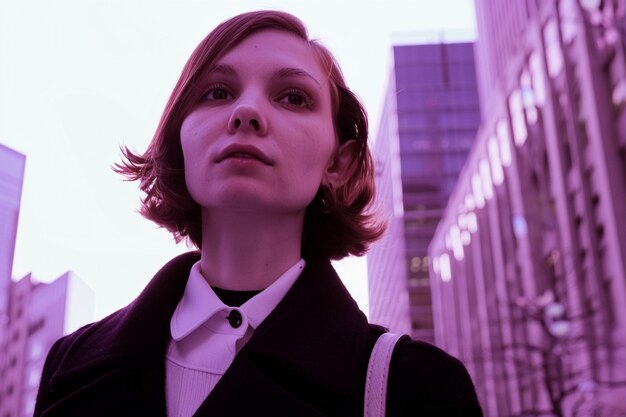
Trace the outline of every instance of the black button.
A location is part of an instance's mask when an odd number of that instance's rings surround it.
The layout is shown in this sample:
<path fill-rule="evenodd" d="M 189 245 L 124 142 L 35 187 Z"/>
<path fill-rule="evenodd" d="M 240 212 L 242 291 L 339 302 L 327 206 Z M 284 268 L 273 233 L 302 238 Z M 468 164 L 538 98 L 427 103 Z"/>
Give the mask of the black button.
<path fill-rule="evenodd" d="M 240 312 L 237 310 L 232 310 L 229 314 L 227 318 L 229 322 L 229 323 L 233 328 L 237 328 L 241 325 L 242 321 L 242 317 Z"/>

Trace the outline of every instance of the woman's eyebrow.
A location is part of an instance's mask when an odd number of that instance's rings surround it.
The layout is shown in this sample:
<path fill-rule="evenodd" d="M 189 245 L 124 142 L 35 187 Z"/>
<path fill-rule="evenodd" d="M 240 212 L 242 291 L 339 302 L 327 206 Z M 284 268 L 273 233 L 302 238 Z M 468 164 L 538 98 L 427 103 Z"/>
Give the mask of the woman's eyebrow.
<path fill-rule="evenodd" d="M 212 74 L 216 73 L 233 77 L 237 77 L 237 71 L 232 66 L 225 64 L 216 64 L 208 69 L 207 74 Z"/>
<path fill-rule="evenodd" d="M 283 78 L 298 77 L 305 77 L 313 80 L 320 88 L 321 86 L 320 82 L 317 79 L 307 72 L 301 69 L 296 68 L 292 68 L 286 67 L 287 68 L 282 68 L 278 70 L 272 75 L 271 80 L 275 80 Z"/>

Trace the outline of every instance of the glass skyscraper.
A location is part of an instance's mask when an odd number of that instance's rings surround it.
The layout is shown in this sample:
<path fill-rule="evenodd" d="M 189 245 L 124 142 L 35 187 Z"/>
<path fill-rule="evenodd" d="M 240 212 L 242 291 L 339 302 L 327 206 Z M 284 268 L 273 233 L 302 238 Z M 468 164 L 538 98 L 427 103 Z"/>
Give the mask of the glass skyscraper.
<path fill-rule="evenodd" d="M 373 246 L 368 256 L 370 304 L 370 319 L 395 331 L 406 332 L 421 340 L 434 341 L 429 275 L 428 246 L 475 137 L 481 119 L 474 61 L 473 43 L 437 43 L 394 46 L 394 66 L 374 150 L 377 169 L 377 205 L 389 221 L 389 229 L 384 239 Z"/>

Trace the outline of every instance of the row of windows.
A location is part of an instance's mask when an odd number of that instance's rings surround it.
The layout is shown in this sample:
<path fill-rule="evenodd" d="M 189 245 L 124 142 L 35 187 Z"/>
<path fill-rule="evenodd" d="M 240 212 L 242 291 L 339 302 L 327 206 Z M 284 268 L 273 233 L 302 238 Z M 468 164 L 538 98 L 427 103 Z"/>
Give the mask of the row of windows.
<path fill-rule="evenodd" d="M 411 154 L 403 154 L 401 157 L 401 171 L 403 176 L 431 175 L 438 173 L 443 173 L 447 174 L 460 172 L 464 164 L 467 157 L 467 153 L 446 153 L 437 155 L 430 153 L 415 153 Z"/>
<path fill-rule="evenodd" d="M 470 63 L 462 63 L 460 64 L 453 64 L 445 66 L 422 64 L 414 67 L 396 68 L 395 75 L 396 90 L 401 91 L 405 88 L 412 87 L 430 91 L 448 86 L 477 86 L 477 79 L 474 66 Z"/>
<path fill-rule="evenodd" d="M 411 273 L 424 272 L 428 272 L 430 264 L 430 258 L 427 256 L 415 256 L 409 259 L 409 270 Z"/>
<path fill-rule="evenodd" d="M 479 99 L 476 87 L 447 89 L 430 89 L 427 91 L 409 86 L 406 88 L 398 89 L 396 93 L 397 106 L 398 112 L 404 112 L 411 111 L 417 113 L 425 111 L 456 111 L 461 110 L 479 112 Z"/>
<path fill-rule="evenodd" d="M 431 131 L 423 130 L 403 130 L 400 140 L 400 148 L 401 152 L 406 151 L 416 151 L 431 150 L 435 149 L 440 150 L 469 150 L 475 141 L 475 136 L 474 132 L 466 130 L 455 130 L 447 131 L 435 130 Z"/>
<path fill-rule="evenodd" d="M 468 130 L 474 132 L 476 131 L 480 122 L 480 117 L 478 113 L 474 112 L 425 112 L 421 113 L 398 113 L 398 127 L 400 130 L 409 129 L 420 130 L 434 130 L 438 129 L 455 130 Z"/>
<path fill-rule="evenodd" d="M 437 217 L 425 217 L 421 218 L 410 219 L 409 221 L 405 221 L 405 230 L 409 231 L 415 229 L 427 228 L 431 229 L 436 227 L 438 224 L 440 219 Z"/>
<path fill-rule="evenodd" d="M 438 157 L 450 154 L 469 154 L 473 140 L 474 139 L 460 142 L 455 142 L 448 140 L 439 140 L 435 135 L 433 138 L 425 140 L 414 140 L 401 142 L 400 151 L 401 155 L 428 155 L 431 157 Z"/>
<path fill-rule="evenodd" d="M 407 126 L 421 128 L 433 126 L 450 126 L 454 127 L 459 126 L 466 127 L 477 128 L 481 121 L 480 113 L 477 108 L 471 109 L 457 109 L 444 111 L 440 109 L 425 109 L 419 110 L 404 108 L 397 111 L 399 122 Z"/>
<path fill-rule="evenodd" d="M 473 62 L 474 58 L 474 52 L 473 43 L 438 43 L 440 44 L 420 45 L 406 45 L 394 46 L 394 61 L 396 66 L 421 64 L 428 63 L 435 63 L 444 61 L 448 62 L 469 61 Z"/>

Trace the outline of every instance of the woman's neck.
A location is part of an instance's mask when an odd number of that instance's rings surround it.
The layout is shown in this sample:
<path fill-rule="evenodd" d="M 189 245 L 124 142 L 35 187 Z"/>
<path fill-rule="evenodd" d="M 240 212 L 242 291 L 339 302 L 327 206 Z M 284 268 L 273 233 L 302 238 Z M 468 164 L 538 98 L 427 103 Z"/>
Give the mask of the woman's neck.
<path fill-rule="evenodd" d="M 201 269 L 204 277 L 210 285 L 225 289 L 242 291 L 259 290 L 266 288 L 301 258 L 300 254 L 304 214 L 292 213 L 270 214 L 230 211 L 213 211 L 209 214 L 202 213 L 202 230 Z"/>

